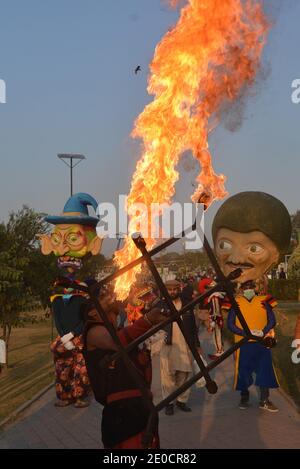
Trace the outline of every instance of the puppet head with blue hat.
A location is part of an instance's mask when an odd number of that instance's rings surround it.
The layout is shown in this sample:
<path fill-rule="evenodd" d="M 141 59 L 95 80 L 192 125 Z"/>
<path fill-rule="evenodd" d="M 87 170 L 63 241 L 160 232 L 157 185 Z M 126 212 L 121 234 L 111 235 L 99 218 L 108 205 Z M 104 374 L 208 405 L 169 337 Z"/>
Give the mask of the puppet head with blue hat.
<path fill-rule="evenodd" d="M 40 236 L 41 244 L 41 250 L 44 255 L 52 253 L 58 257 L 58 267 L 74 270 L 80 269 L 82 265 L 82 258 L 89 253 L 96 256 L 100 252 L 103 240 L 97 236 L 96 229 L 99 219 L 95 216 L 89 216 L 88 207 L 91 206 L 96 212 L 98 204 L 94 198 L 88 194 L 84 193 L 78 193 L 71 196 L 65 205 L 61 215 L 45 217 L 45 221 L 55 226 L 51 233 Z"/>

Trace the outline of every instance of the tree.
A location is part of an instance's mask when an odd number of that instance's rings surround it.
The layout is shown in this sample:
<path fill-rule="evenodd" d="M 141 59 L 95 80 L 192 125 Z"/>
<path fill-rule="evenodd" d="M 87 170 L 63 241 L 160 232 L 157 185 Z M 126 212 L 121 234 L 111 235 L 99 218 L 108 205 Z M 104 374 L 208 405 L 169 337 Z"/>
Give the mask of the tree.
<path fill-rule="evenodd" d="M 26 310 L 33 309 L 34 301 L 29 288 L 24 284 L 23 271 L 28 261 L 26 258 L 17 257 L 13 248 L 9 251 L 0 253 L 0 322 L 3 332 L 3 339 L 6 345 L 6 366 L 8 363 L 8 348 L 12 327 L 19 325 L 19 316 L 22 311 Z"/>
<path fill-rule="evenodd" d="M 198 250 L 196 251 L 186 251 L 184 254 L 185 262 L 190 265 L 194 269 L 199 269 L 197 268 L 205 269 L 209 267 L 210 266 L 210 262 L 208 257 L 205 251 L 203 250 Z"/>
<path fill-rule="evenodd" d="M 23 208 L 17 212 L 10 213 L 9 219 L 7 225 L 7 231 L 12 243 L 16 246 L 17 255 L 25 257 L 28 263 L 24 266 L 23 273 L 23 279 L 26 286 L 30 288 L 32 296 L 38 299 L 44 309 L 49 305 L 49 297 L 51 293 L 51 287 L 55 279 L 59 274 L 55 257 L 53 256 L 46 257 L 41 253 L 38 235 L 47 233 L 49 230 L 49 226 L 44 220 L 45 214 L 38 213 L 24 205 Z"/>
<path fill-rule="evenodd" d="M 292 227 L 298 231 L 300 231 L 300 210 L 297 210 L 297 212 L 295 214 L 291 215 Z"/>
<path fill-rule="evenodd" d="M 288 262 L 288 278 L 291 279 L 300 279 L 300 244 L 294 251 Z"/>
<path fill-rule="evenodd" d="M 106 262 L 106 259 L 104 255 L 100 254 L 94 256 L 90 254 L 89 254 L 84 258 L 83 262 L 83 266 L 81 270 L 80 271 L 80 275 L 79 275 L 82 280 L 89 278 L 95 278 Z"/>
<path fill-rule="evenodd" d="M 11 213 L 7 224 L 0 224 L 0 322 L 3 332 L 3 338 L 6 344 L 6 350 L 8 351 L 9 343 L 12 327 L 17 327 L 20 323 L 20 313 L 30 311 L 37 307 L 38 299 L 37 290 L 37 286 L 42 278 L 40 269 L 38 272 L 34 267 L 33 262 L 39 249 L 37 238 L 37 234 L 45 232 L 47 227 L 43 220 L 43 215 L 36 212 L 25 206 L 20 211 Z"/>
<path fill-rule="evenodd" d="M 30 288 L 33 296 L 38 298 L 43 309 L 46 310 L 50 305 L 50 298 L 54 281 L 60 274 L 57 264 L 57 260 L 54 255 L 46 256 L 41 253 L 39 249 L 35 249 L 29 256 L 29 263 L 24 273 L 24 279 L 26 283 Z"/>
<path fill-rule="evenodd" d="M 206 269 L 211 265 L 207 255 L 205 251 L 201 250 L 193 251 L 195 250 L 184 251 L 183 255 L 176 252 L 170 252 L 163 255 L 155 258 L 156 264 L 162 266 L 166 265 L 174 269 L 175 265 L 178 269 L 191 270 L 195 271 L 198 270 Z"/>

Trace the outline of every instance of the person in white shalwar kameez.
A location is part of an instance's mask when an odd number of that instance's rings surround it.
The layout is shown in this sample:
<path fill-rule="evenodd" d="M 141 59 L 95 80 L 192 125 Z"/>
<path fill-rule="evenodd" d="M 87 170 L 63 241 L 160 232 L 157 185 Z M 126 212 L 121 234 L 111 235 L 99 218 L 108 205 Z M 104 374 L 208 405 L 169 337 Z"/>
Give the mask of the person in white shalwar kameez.
<path fill-rule="evenodd" d="M 187 381 L 193 374 L 193 356 L 177 323 L 173 322 L 167 332 L 167 337 L 166 341 L 162 346 L 160 354 L 160 365 L 161 377 L 162 395 L 164 400 L 170 394 Z M 185 329 L 191 340 L 193 340 L 196 347 L 199 347 L 200 345 L 197 335 L 194 313 L 191 311 L 182 317 Z M 178 281 L 173 280 L 166 282 L 166 286 L 175 306 L 178 311 L 184 306 L 184 302 L 180 295 L 180 285 Z M 191 389 L 190 388 L 177 397 L 176 405 L 179 409 L 186 412 L 190 412 L 191 408 L 186 405 L 188 401 Z M 170 402 L 165 411 L 167 415 L 173 415 L 174 411 L 174 404 Z"/>

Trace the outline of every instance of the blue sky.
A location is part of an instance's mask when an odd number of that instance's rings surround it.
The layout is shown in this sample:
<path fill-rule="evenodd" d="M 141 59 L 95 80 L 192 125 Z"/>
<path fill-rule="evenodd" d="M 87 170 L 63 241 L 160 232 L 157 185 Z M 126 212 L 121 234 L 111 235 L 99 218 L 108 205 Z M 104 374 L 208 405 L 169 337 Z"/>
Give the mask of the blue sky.
<path fill-rule="evenodd" d="M 178 13 L 167 9 L 160 0 L 53 0 L 49 2 L 37 0 L 0 0 L 0 79 L 4 79 L 7 86 L 7 104 L 0 104 L 0 148 L 1 162 L 0 185 L 0 219 L 5 220 L 9 212 L 27 204 L 39 211 L 54 213 L 61 211 L 69 193 L 68 169 L 55 157 L 58 152 L 83 152 L 88 159 L 75 170 L 74 190 L 89 192 L 100 201 L 115 201 L 119 193 L 127 193 L 138 156 L 138 145 L 129 137 L 134 120 L 151 98 L 146 93 L 148 67 L 156 45 L 170 26 L 175 23 Z M 264 52 L 264 62 L 270 73 L 257 89 L 256 96 L 248 101 L 243 125 L 237 132 L 231 133 L 221 127 L 211 135 L 210 141 L 216 170 L 227 175 L 227 188 L 230 194 L 243 190 L 263 190 L 280 198 L 293 213 L 300 205 L 299 175 L 300 171 L 300 106 L 291 102 L 291 82 L 300 76 L 299 48 L 300 40 L 300 2 L 293 0 L 268 0 L 268 6 L 276 20 Z M 182 179 L 178 185 L 177 200 L 187 201 L 192 190 L 191 183 L 197 171 L 187 172 L 182 169 Z M 141 64 L 142 72 L 136 76 L 133 71 L 137 64 Z M 219 204 L 215 204 L 208 218 L 209 223 Z"/>

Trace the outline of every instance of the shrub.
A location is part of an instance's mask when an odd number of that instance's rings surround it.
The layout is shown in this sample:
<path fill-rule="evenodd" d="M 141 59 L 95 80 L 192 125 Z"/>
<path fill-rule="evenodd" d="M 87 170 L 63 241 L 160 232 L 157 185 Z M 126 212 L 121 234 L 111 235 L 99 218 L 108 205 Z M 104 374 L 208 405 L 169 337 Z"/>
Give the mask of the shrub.
<path fill-rule="evenodd" d="M 298 292 L 300 288 L 300 279 L 289 279 L 285 280 L 281 279 L 276 279 L 274 280 L 269 280 L 268 286 L 269 288 L 269 293 L 273 295 L 276 299 L 281 300 L 293 300 L 297 301 L 299 296 Z"/>

